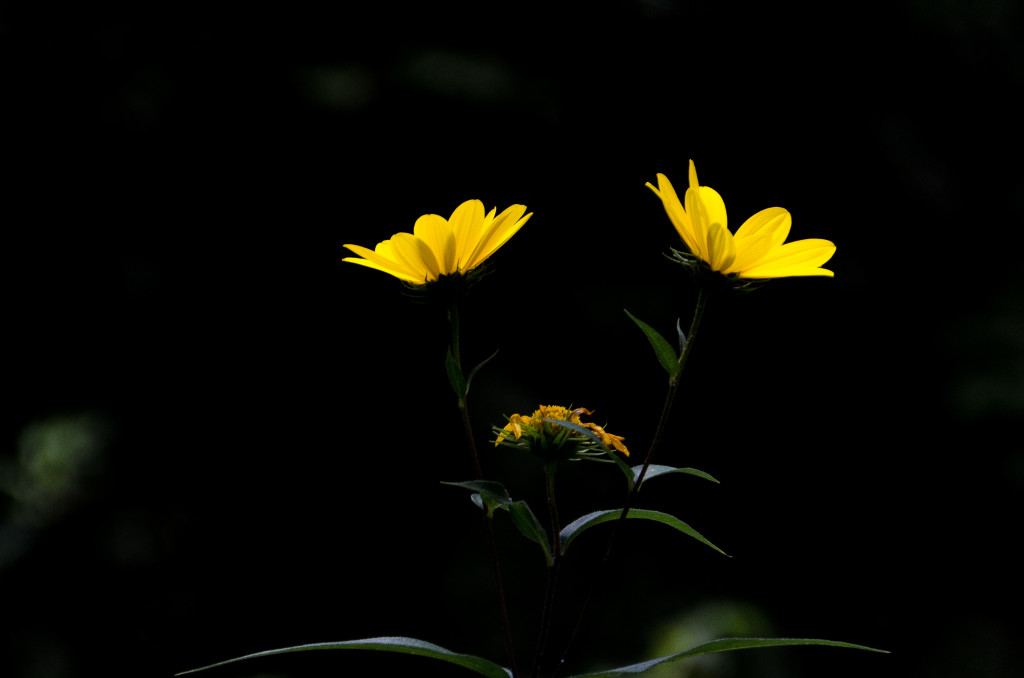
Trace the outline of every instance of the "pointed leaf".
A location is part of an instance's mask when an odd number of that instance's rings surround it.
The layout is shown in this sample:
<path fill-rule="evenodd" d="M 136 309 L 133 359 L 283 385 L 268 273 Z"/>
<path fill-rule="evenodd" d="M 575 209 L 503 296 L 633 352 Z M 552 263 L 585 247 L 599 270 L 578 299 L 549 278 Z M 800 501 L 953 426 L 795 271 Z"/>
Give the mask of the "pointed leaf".
<path fill-rule="evenodd" d="M 661 365 L 668 373 L 670 377 L 675 377 L 679 370 L 678 357 L 675 351 L 666 339 L 659 333 L 649 325 L 639 319 L 628 311 L 624 309 L 625 313 L 631 318 L 644 333 L 652 346 Z"/>
<path fill-rule="evenodd" d="M 475 366 L 470 372 L 465 382 L 465 395 L 467 395 L 474 377 L 480 369 L 497 355 L 498 351 L 496 350 L 493 354 Z"/>
<path fill-rule="evenodd" d="M 175 675 L 184 675 L 240 661 L 261 657 L 300 651 L 335 649 L 353 649 L 374 650 L 428 657 L 456 664 L 489 678 L 509 678 L 512 674 L 508 670 L 488 660 L 475 656 L 455 653 L 434 644 L 408 637 L 379 637 L 361 640 L 309 644 L 260 652 L 239 657 L 196 669 L 183 672 Z"/>
<path fill-rule="evenodd" d="M 711 475 L 697 469 L 687 467 L 681 468 L 650 464 L 644 477 L 644 483 L 653 478 L 673 473 L 682 473 L 697 476 L 713 482 L 721 484 Z M 634 479 L 638 476 L 642 468 L 642 464 L 632 468 L 632 471 Z"/>
<path fill-rule="evenodd" d="M 462 399 L 467 395 L 468 385 L 460 367 L 452 354 L 450 346 L 446 356 L 445 366 L 449 381 L 458 398 Z"/>
<path fill-rule="evenodd" d="M 619 519 L 622 513 L 622 509 L 609 509 L 588 514 L 574 521 L 562 529 L 560 534 L 563 553 L 567 551 L 570 543 L 581 533 L 593 526 Z M 627 515 L 627 519 L 640 519 L 651 520 L 665 524 L 698 540 L 722 554 L 727 554 L 685 523 L 671 515 L 657 511 L 641 509 L 631 509 Z"/>
<path fill-rule="evenodd" d="M 687 341 L 687 339 L 685 335 L 681 326 L 681 319 L 677 317 L 677 322 L 676 327 L 678 336 L 679 350 L 680 356 L 683 352 Z"/>
<path fill-rule="evenodd" d="M 816 639 L 792 639 L 786 638 L 770 639 L 748 638 L 732 638 L 712 641 L 679 653 L 605 671 L 575 675 L 568 678 L 616 678 L 620 676 L 640 674 L 660 664 L 701 655 L 734 650 L 767 647 L 817 645 L 864 650 L 873 652 L 888 653 L 885 651 L 865 646 L 842 642 Z"/>
<path fill-rule="evenodd" d="M 500 482 L 483 480 L 471 480 L 473 481 L 453 482 L 442 481 L 442 484 L 466 489 L 481 494 L 499 504 L 504 505 L 511 503 L 511 498 L 507 490 Z"/>
<path fill-rule="evenodd" d="M 508 509 L 514 524 L 524 536 L 540 545 L 544 553 L 546 563 L 549 567 L 552 561 L 548 537 L 545 530 L 525 501 L 520 500 L 509 504 Z"/>

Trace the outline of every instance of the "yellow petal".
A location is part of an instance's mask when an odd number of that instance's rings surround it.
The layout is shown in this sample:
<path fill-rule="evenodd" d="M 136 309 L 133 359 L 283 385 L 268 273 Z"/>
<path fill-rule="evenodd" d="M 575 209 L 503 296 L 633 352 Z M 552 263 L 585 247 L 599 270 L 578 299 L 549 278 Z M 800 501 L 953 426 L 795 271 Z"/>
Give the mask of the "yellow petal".
<path fill-rule="evenodd" d="M 366 259 L 347 257 L 343 261 L 357 264 L 385 272 L 404 281 L 412 283 L 423 283 L 422 279 L 418 280 L 410 276 L 395 269 L 387 267 Z"/>
<path fill-rule="evenodd" d="M 754 266 L 742 272 L 740 276 L 744 278 L 765 278 L 799 276 L 834 276 L 833 272 L 819 267 L 830 259 L 836 250 L 835 245 L 828 240 L 820 239 L 805 239 L 784 244 L 770 251 L 768 255 Z"/>
<path fill-rule="evenodd" d="M 432 251 L 442 274 L 450 274 L 456 271 L 456 239 L 449 226 L 448 222 L 438 215 L 423 215 L 415 222 L 413 234 L 424 241 Z"/>
<path fill-rule="evenodd" d="M 735 236 L 738 242 L 748 239 L 762 238 L 768 236 L 777 245 L 781 245 L 789 234 L 792 222 L 791 214 L 782 207 L 773 207 L 759 211 L 744 222 L 736 232 Z"/>
<path fill-rule="evenodd" d="M 790 214 L 783 208 L 774 207 L 760 211 L 748 219 L 737 231 L 734 236 L 736 247 L 736 258 L 727 273 L 740 272 L 759 264 L 761 260 L 769 256 L 771 251 L 782 244 L 789 232 L 792 221 Z"/>
<path fill-rule="evenodd" d="M 484 228 L 476 247 L 466 263 L 467 270 L 474 268 L 479 265 L 498 249 L 528 221 L 532 213 L 524 215 L 527 206 L 517 204 L 507 208 L 488 223 L 488 219 L 484 219 Z"/>
<path fill-rule="evenodd" d="M 649 181 L 646 185 L 662 200 L 664 209 L 687 248 L 694 254 L 698 253 L 697 241 L 691 221 L 669 179 L 663 174 L 657 174 L 659 188 L 655 188 Z"/>
<path fill-rule="evenodd" d="M 733 236 L 722 224 L 715 222 L 710 225 L 708 233 L 709 264 L 713 270 L 725 272 L 733 262 L 736 256 L 736 249 Z"/>
<path fill-rule="evenodd" d="M 710 225 L 700 193 L 700 186 L 688 188 L 685 195 L 685 211 L 690 218 L 694 235 L 695 245 L 694 253 L 706 262 L 710 262 L 710 251 L 708 245 L 708 233 Z"/>
<path fill-rule="evenodd" d="M 422 274 L 425 279 L 432 281 L 439 277 L 439 269 L 437 261 L 430 247 L 421 239 L 411 233 L 397 233 L 391 239 L 391 247 L 397 259 L 411 268 Z"/>
<path fill-rule="evenodd" d="M 468 256 L 475 247 L 478 241 L 480 229 L 484 220 L 485 212 L 483 203 L 479 200 L 469 200 L 456 207 L 448 221 L 449 227 L 455 235 L 456 247 L 456 264 L 461 269 L 465 269 Z"/>
<path fill-rule="evenodd" d="M 732 263 L 724 273 L 738 273 L 757 265 L 763 259 L 769 256 L 773 248 L 777 247 L 769 237 L 741 240 L 734 237 L 734 241 L 736 248 L 736 256 Z"/>
<path fill-rule="evenodd" d="M 719 223 L 728 230 L 726 209 L 722 198 L 718 192 L 714 189 L 706 186 L 701 186 L 699 192 L 700 197 L 704 207 L 704 211 L 709 224 L 714 223 Z"/>
<path fill-rule="evenodd" d="M 401 278 L 414 282 L 424 282 L 422 277 L 417 278 L 418 272 L 397 260 L 392 254 L 389 241 L 383 241 L 377 245 L 375 251 L 361 246 L 348 244 L 344 245 L 349 250 L 363 257 L 371 268 L 376 268 Z M 353 258 L 344 259 L 353 263 L 361 263 L 361 261 Z"/>
<path fill-rule="evenodd" d="M 685 196 L 685 209 L 690 219 L 697 249 L 692 252 L 712 265 L 712 247 L 709 241 L 711 225 L 718 222 L 727 232 L 727 216 L 724 202 L 719 194 L 712 188 L 699 185 L 694 162 L 691 159 L 689 167 L 689 181 L 690 185 Z M 724 242 L 724 238 L 716 236 L 718 242 Z"/>

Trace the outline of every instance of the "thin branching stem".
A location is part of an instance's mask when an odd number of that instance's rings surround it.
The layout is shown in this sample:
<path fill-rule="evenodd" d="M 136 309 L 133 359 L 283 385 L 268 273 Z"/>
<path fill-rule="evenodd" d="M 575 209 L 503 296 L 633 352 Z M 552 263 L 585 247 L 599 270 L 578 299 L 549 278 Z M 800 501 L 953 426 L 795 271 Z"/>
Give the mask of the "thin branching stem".
<path fill-rule="evenodd" d="M 677 391 L 681 374 L 690 354 L 706 307 L 708 295 L 704 288 L 700 288 L 694 314 L 688 334 L 678 360 L 678 367 L 674 375 L 670 378 L 669 387 L 655 433 L 640 472 L 635 479 L 631 496 L 637 493 L 664 435 Z M 628 503 L 623 512 L 622 518 L 626 517 L 628 510 Z"/>
<path fill-rule="evenodd" d="M 484 510 L 490 555 L 497 591 L 501 622 L 509 667 L 513 678 L 519 678 L 507 608 L 492 518 L 489 513 Z M 483 474 L 469 416 L 466 393 L 459 393 L 458 398 L 458 406 L 468 446 L 470 451 L 476 479 L 483 480 Z M 459 305 L 457 296 L 454 296 L 449 309 L 449 319 L 452 337 L 451 352 L 459 372 L 464 374 L 461 359 Z"/>
<path fill-rule="evenodd" d="M 690 355 L 707 304 L 708 293 L 702 286 L 699 290 L 694 314 L 686 341 L 679 355 L 677 369 L 670 379 L 665 399 L 656 429 L 642 467 L 634 481 L 632 490 L 628 493 L 619 520 L 615 521 L 603 556 L 583 603 L 575 625 L 558 664 L 555 668 L 552 678 L 557 678 L 566 662 L 587 614 L 598 581 L 604 578 L 600 576 L 607 567 L 619 529 L 627 517 L 637 493 L 660 445 L 667 427 L 679 384 L 682 371 Z"/>

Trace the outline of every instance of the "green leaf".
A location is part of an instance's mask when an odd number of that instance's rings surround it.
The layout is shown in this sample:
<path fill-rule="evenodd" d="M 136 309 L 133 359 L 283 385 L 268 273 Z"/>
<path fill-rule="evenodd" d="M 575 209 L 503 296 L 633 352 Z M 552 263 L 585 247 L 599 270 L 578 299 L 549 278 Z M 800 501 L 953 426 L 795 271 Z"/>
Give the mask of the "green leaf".
<path fill-rule="evenodd" d="M 546 565 L 550 566 L 552 561 L 548 537 L 545 530 L 525 501 L 520 500 L 509 504 L 508 509 L 514 524 L 524 536 L 540 545 L 544 553 Z"/>
<path fill-rule="evenodd" d="M 713 482 L 720 484 L 719 481 L 709 474 L 694 468 L 679 468 L 661 465 L 655 465 L 653 464 L 648 466 L 647 472 L 644 477 L 644 483 L 653 478 L 673 473 L 682 473 L 697 476 Z M 642 464 L 632 468 L 633 477 L 636 478 L 642 469 Z"/>
<path fill-rule="evenodd" d="M 483 480 L 471 480 L 473 481 L 453 482 L 442 481 L 442 484 L 467 489 L 473 492 L 478 493 L 500 505 L 506 505 L 511 503 L 511 498 L 507 490 L 500 482 Z"/>
<path fill-rule="evenodd" d="M 563 553 L 567 551 L 570 543 L 581 533 L 591 527 L 607 522 L 618 520 L 622 513 L 622 509 L 609 509 L 588 514 L 574 521 L 562 529 L 560 534 Z M 651 520 L 665 524 L 698 540 L 722 554 L 727 554 L 685 523 L 671 515 L 657 511 L 641 509 L 631 509 L 627 515 L 627 519 L 640 519 Z"/>
<path fill-rule="evenodd" d="M 313 650 L 348 649 L 374 650 L 422 656 L 441 660 L 461 666 L 489 678 L 508 678 L 512 675 L 510 671 L 488 660 L 475 656 L 455 653 L 436 645 L 412 638 L 404 637 L 380 637 L 360 640 L 310 644 L 260 652 L 239 657 L 177 674 L 183 675 L 249 659 L 293 652 Z"/>
<path fill-rule="evenodd" d="M 712 641 L 679 653 L 631 665 L 605 671 L 575 675 L 568 678 L 615 678 L 620 676 L 640 674 L 660 664 L 701 655 L 734 650 L 767 647 L 817 645 L 864 650 L 873 652 L 888 653 L 885 651 L 865 646 L 842 642 L 816 639 L 795 639 L 785 638 L 771 639 L 749 638 L 731 638 Z"/>
<path fill-rule="evenodd" d="M 679 370 L 678 357 L 675 351 L 669 343 L 663 336 L 650 326 L 640 320 L 628 311 L 624 309 L 625 313 L 631 318 L 644 333 L 652 346 L 661 365 L 668 373 L 671 378 L 675 377 Z"/>
<path fill-rule="evenodd" d="M 497 355 L 498 351 L 496 350 L 493 354 L 475 366 L 470 372 L 465 382 L 465 391 L 464 395 L 467 395 L 474 377 L 480 369 Z"/>
<path fill-rule="evenodd" d="M 458 398 L 462 399 L 466 396 L 468 389 L 468 384 L 459 365 L 452 355 L 450 346 L 446 355 L 445 366 L 449 381 Z"/>

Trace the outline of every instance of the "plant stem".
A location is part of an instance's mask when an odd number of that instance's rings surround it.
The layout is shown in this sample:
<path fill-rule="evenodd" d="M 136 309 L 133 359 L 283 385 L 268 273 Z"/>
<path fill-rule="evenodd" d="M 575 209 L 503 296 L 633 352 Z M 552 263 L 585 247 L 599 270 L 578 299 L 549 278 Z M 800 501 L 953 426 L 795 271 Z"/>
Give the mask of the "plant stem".
<path fill-rule="evenodd" d="M 489 548 L 499 601 L 500 614 L 505 646 L 512 678 L 518 678 L 518 669 L 515 656 L 507 610 L 498 555 L 493 526 L 493 519 L 489 514 L 486 518 Z"/>
<path fill-rule="evenodd" d="M 494 573 L 504 640 L 512 678 L 518 678 L 518 672 L 508 615 L 492 517 L 484 510 L 492 569 Z M 472 430 L 466 393 L 458 395 L 458 406 L 468 447 L 470 451 L 476 479 L 483 480 L 483 474 Z M 463 373 L 460 348 L 460 323 L 458 303 L 458 297 L 453 295 L 448 315 L 452 333 L 451 352 L 460 373 Z"/>
<path fill-rule="evenodd" d="M 536 678 L 539 674 L 550 629 L 551 617 L 553 611 L 561 558 L 560 520 L 558 516 L 557 505 L 555 499 L 555 480 L 556 462 L 549 462 L 544 465 L 546 493 L 551 534 L 551 550 L 552 558 L 548 571 L 538 641 L 533 664 L 532 677 Z"/>
<path fill-rule="evenodd" d="M 468 411 L 467 394 L 458 394 L 458 407 L 465 432 L 475 474 L 478 480 L 483 479 L 483 473 L 472 432 L 472 428 Z M 451 302 L 448 315 L 451 328 L 451 353 L 460 373 L 464 373 L 462 366 L 460 340 L 460 325 L 459 304 L 456 296 Z"/>
<path fill-rule="evenodd" d="M 634 482 L 633 491 L 629 494 L 636 495 L 663 437 L 678 388 L 681 374 L 691 352 L 707 303 L 707 293 L 703 287 L 699 289 L 694 316 L 691 322 L 690 329 L 678 360 L 678 368 L 675 374 L 669 381 L 669 387 L 656 430 L 641 470 Z M 628 511 L 628 502 L 627 507 L 623 512 L 622 518 L 625 518 Z"/>
<path fill-rule="evenodd" d="M 708 294 L 702 286 L 699 290 L 694 314 L 686 341 L 678 359 L 678 368 L 669 381 L 669 385 L 656 429 L 640 472 L 635 479 L 632 490 L 628 493 L 619 520 L 615 521 L 608 542 L 607 547 L 581 608 L 577 621 L 559 662 L 554 671 L 553 678 L 557 678 L 566 661 L 579 632 L 593 597 L 597 582 L 609 562 L 618 530 L 628 516 L 634 498 L 638 491 L 664 435 L 678 388 L 681 374 L 691 352 L 708 301 Z"/>

